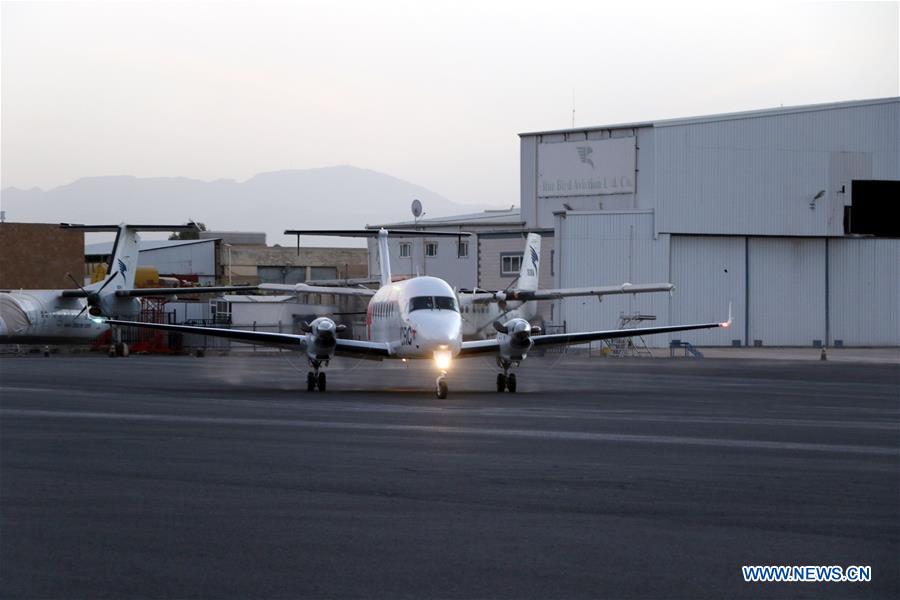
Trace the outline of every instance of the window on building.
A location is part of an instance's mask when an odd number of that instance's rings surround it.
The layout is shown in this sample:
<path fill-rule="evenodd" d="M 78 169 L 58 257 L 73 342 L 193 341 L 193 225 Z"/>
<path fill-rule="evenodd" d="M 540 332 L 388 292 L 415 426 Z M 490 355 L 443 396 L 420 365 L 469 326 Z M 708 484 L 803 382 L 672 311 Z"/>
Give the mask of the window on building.
<path fill-rule="evenodd" d="M 550 264 L 550 268 L 551 270 L 550 275 L 553 276 L 555 275 L 554 260 L 555 262 L 555 250 L 551 249 Z"/>
<path fill-rule="evenodd" d="M 258 266 L 257 272 L 260 283 L 294 284 L 306 281 L 306 266 Z"/>
<path fill-rule="evenodd" d="M 468 258 L 469 245 L 468 241 L 459 240 L 458 245 L 458 258 Z"/>
<path fill-rule="evenodd" d="M 522 260 L 521 254 L 517 254 L 513 255 L 501 255 L 501 275 L 506 276 L 514 276 L 519 274 L 521 268 Z"/>
<path fill-rule="evenodd" d="M 402 258 L 407 258 L 411 256 L 411 243 L 407 242 L 402 242 L 399 246 L 399 256 Z"/>
<path fill-rule="evenodd" d="M 433 257 L 437 256 L 437 250 L 438 246 L 437 242 L 426 242 L 425 247 L 425 255 L 428 257 Z"/>
<path fill-rule="evenodd" d="M 336 267 L 310 267 L 310 275 L 312 280 L 330 280 L 338 278 L 338 271 Z"/>

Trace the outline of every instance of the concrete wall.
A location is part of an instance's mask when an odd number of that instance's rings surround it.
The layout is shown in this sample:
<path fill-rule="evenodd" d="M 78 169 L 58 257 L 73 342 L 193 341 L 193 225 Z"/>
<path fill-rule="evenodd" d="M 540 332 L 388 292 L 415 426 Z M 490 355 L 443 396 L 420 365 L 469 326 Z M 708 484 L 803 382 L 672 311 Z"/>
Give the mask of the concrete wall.
<path fill-rule="evenodd" d="M 313 278 L 312 267 L 335 267 L 339 278 L 355 278 L 368 276 L 368 251 L 364 248 L 342 248 L 302 247 L 298 256 L 296 247 L 276 247 L 234 245 L 229 248 L 223 244 L 220 248 L 220 279 L 224 282 L 229 281 L 229 271 L 232 275 L 231 279 L 234 284 L 259 284 L 257 266 L 278 267 L 307 267 L 307 278 Z"/>
<path fill-rule="evenodd" d="M 392 277 L 401 276 L 429 275 L 442 278 L 454 287 L 471 287 L 477 279 L 477 235 L 460 237 L 444 237 L 425 238 L 415 237 L 390 237 L 388 241 L 390 252 Z M 372 239 L 368 241 L 369 251 L 369 268 L 374 278 L 379 275 L 380 271 L 376 240 Z M 457 250 L 458 238 L 468 242 L 468 256 L 460 257 Z M 425 256 L 425 245 L 429 242 L 437 243 L 437 256 Z M 400 257 L 401 244 L 410 244 L 410 257 Z"/>
<path fill-rule="evenodd" d="M 70 273 L 77 281 L 82 282 L 85 272 L 84 253 L 84 235 L 83 231 L 61 229 L 58 224 L 18 223 L 0 223 L 0 289 L 70 289 L 76 287 L 66 274 Z"/>

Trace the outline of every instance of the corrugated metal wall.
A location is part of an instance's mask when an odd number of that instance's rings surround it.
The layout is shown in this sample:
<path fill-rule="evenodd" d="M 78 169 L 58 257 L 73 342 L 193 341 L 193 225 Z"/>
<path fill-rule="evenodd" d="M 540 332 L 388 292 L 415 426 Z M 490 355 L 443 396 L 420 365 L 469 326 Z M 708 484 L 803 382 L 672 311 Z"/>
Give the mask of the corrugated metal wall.
<path fill-rule="evenodd" d="M 826 256 L 824 239 L 784 238 L 749 238 L 749 339 L 751 344 L 760 339 L 765 346 L 812 346 L 815 339 L 824 344 L 826 333 Z"/>
<path fill-rule="evenodd" d="M 685 324 L 721 321 L 726 319 L 728 303 L 732 304 L 734 324 L 726 329 L 706 330 L 671 334 L 670 339 L 679 339 L 697 345 L 731 345 L 734 339 L 744 344 L 746 324 L 746 285 L 747 277 L 745 256 L 746 240 L 742 237 L 731 237 L 671 236 L 671 282 L 677 286 L 671 298 L 671 324 Z"/>
<path fill-rule="evenodd" d="M 828 239 L 830 336 L 832 345 L 836 340 L 842 340 L 844 345 L 863 346 L 900 346 L 900 239 Z"/>
<path fill-rule="evenodd" d="M 619 284 L 628 281 L 635 283 L 668 282 L 669 246 L 668 235 L 653 239 L 653 215 L 644 211 L 627 213 L 599 213 L 571 214 L 557 219 L 557 260 L 560 287 L 577 287 Z M 600 301 L 595 298 L 571 298 L 560 301 L 560 316 L 553 319 L 556 324 L 565 321 L 568 331 L 580 331 L 615 328 L 621 314 L 648 314 L 657 316 L 656 324 L 667 324 L 669 319 L 668 295 L 663 293 L 630 296 L 609 296 Z M 647 338 L 651 345 L 666 346 L 669 340 Z"/>
<path fill-rule="evenodd" d="M 658 210 L 658 231 L 674 233 L 771 235 L 843 235 L 842 220 L 834 218 L 850 200 L 850 195 L 838 193 L 831 183 L 836 179 L 869 178 L 900 179 L 900 101 L 892 100 L 877 103 L 803 112 L 659 125 L 654 127 L 656 162 L 656 196 L 653 204 Z M 864 155 L 853 161 L 833 161 L 832 153 L 856 153 Z M 808 204 L 820 190 L 826 191 L 812 211 Z M 833 166 L 841 171 L 832 175 Z"/>
<path fill-rule="evenodd" d="M 208 285 L 214 283 L 216 279 L 216 244 L 213 239 L 208 242 L 204 242 L 171 246 L 155 249 L 149 249 L 140 251 L 138 265 L 143 266 L 154 266 L 162 276 L 168 274 L 179 275 L 197 275 L 200 283 Z"/>

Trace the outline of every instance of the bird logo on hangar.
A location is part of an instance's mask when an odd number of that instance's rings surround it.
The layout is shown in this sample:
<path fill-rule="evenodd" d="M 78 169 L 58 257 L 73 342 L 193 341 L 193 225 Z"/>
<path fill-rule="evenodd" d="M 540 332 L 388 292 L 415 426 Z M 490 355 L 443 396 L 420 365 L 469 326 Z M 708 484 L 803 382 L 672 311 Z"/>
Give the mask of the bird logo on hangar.
<path fill-rule="evenodd" d="M 588 156 L 593 153 L 593 148 L 589 146 L 578 146 L 577 150 L 581 163 L 587 164 L 591 166 L 591 168 L 595 168 L 594 164 L 591 158 Z"/>

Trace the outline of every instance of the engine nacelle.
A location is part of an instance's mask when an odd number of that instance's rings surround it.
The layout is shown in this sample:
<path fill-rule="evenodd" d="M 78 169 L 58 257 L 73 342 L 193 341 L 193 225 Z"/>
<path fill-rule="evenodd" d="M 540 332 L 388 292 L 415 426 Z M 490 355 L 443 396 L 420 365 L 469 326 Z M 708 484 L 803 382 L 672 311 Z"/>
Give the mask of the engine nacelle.
<path fill-rule="evenodd" d="M 505 360 L 518 361 L 524 359 L 533 345 L 531 337 L 532 333 L 532 327 L 527 320 L 520 318 L 514 318 L 502 324 L 498 321 L 494 321 L 494 326 L 498 333 L 498 337 L 500 357 Z"/>
<path fill-rule="evenodd" d="M 344 325 L 336 325 L 333 320 L 327 317 L 319 317 L 306 326 L 307 332 L 307 354 L 310 359 L 317 360 L 330 360 L 334 355 L 337 338 L 337 333 L 344 330 Z"/>

